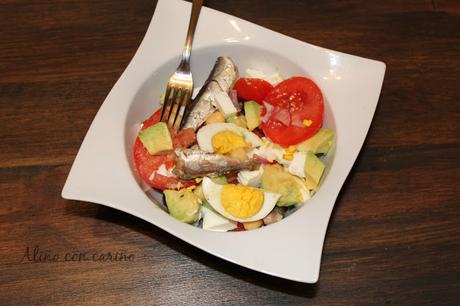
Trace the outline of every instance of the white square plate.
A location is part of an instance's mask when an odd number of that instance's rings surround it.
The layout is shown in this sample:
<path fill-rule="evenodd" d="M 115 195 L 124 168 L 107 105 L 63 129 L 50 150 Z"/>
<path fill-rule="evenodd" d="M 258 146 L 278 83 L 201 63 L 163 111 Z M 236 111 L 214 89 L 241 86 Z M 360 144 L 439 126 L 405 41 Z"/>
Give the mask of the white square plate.
<path fill-rule="evenodd" d="M 79 150 L 62 192 L 64 198 L 98 203 L 132 214 L 157 226 L 195 246 L 219 257 L 242 266 L 275 276 L 306 283 L 314 283 L 318 280 L 323 243 L 330 215 L 337 196 L 363 144 L 377 104 L 386 67 L 383 63 L 317 47 L 291 38 L 229 15 L 203 7 L 196 33 L 192 58 L 192 69 L 196 85 L 202 85 L 218 55 L 230 55 L 243 73 L 248 67 L 264 71 L 279 70 L 283 76 L 307 75 L 319 85 L 323 92 L 326 102 L 325 124 L 337 132 L 335 156 L 329 160 L 329 172 L 318 193 L 296 212 L 280 222 L 254 231 L 221 233 L 203 230 L 177 221 L 151 201 L 160 198 L 157 193 L 150 197 L 143 191 L 139 179 L 133 170 L 132 146 L 141 122 L 159 107 L 158 101 L 169 77 L 177 66 L 185 37 L 191 7 L 189 3 L 177 0 L 159 0 L 147 33 L 134 57 L 101 106 Z"/>

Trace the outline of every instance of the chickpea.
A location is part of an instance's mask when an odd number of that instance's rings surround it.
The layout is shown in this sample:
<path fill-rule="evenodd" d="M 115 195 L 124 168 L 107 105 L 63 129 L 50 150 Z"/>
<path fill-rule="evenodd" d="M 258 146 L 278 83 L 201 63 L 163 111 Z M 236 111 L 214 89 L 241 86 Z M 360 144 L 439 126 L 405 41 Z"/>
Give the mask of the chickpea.
<path fill-rule="evenodd" d="M 263 221 L 262 220 L 258 220 L 256 221 L 248 222 L 244 222 L 243 225 L 246 231 L 247 230 L 251 230 L 256 229 L 262 226 L 263 225 Z"/>
<path fill-rule="evenodd" d="M 208 125 L 214 123 L 218 123 L 225 122 L 225 118 L 223 114 L 221 112 L 217 111 L 208 116 L 208 118 L 206 120 L 206 124 Z"/>

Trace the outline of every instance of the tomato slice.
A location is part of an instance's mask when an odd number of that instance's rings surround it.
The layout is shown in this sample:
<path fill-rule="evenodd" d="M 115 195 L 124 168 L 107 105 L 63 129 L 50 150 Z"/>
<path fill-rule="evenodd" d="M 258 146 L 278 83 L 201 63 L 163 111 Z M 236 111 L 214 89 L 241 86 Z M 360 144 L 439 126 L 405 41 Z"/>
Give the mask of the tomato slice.
<path fill-rule="evenodd" d="M 324 108 L 323 96 L 319 87 L 310 79 L 303 77 L 294 77 L 283 81 L 276 86 L 265 97 L 264 101 L 270 105 L 270 110 L 267 111 L 268 107 L 264 107 L 263 116 L 261 127 L 266 136 L 272 141 L 285 147 L 297 144 L 311 137 L 318 132 L 322 125 L 323 120 Z M 304 120 L 308 121 L 304 125 Z"/>
<path fill-rule="evenodd" d="M 194 129 L 190 128 L 186 129 L 183 129 L 176 133 L 174 130 L 170 129 L 170 132 L 172 136 L 173 140 L 173 144 L 174 148 L 186 148 L 190 146 L 196 142 L 196 135 Z"/>
<path fill-rule="evenodd" d="M 151 179 L 151 174 L 163 164 L 165 164 L 166 168 L 172 168 L 175 164 L 175 154 L 171 152 L 159 155 L 150 155 L 143 145 L 139 138 L 136 138 L 133 151 L 135 165 L 138 172 L 142 179 L 152 187 L 163 190 L 168 189 L 177 189 L 190 186 L 196 184 L 192 181 L 188 181 L 182 180 L 176 177 L 171 177 L 155 174 Z M 187 147 L 194 143 L 196 138 L 193 129 L 184 129 L 177 133 L 170 129 L 174 147 Z M 158 122 L 160 118 L 161 109 L 159 109 L 143 123 L 142 130 Z"/>
<path fill-rule="evenodd" d="M 235 84 L 234 88 L 237 92 L 238 98 L 245 101 L 253 100 L 261 104 L 266 96 L 273 88 L 273 86 L 265 80 L 256 78 L 240 78 Z"/>

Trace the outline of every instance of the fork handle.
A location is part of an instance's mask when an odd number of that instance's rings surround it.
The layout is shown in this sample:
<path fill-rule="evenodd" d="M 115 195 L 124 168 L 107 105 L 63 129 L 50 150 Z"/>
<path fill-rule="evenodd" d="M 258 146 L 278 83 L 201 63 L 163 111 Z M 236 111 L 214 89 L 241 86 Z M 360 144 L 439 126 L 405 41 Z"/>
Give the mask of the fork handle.
<path fill-rule="evenodd" d="M 190 58 L 192 47 L 194 35 L 202 5 L 203 4 L 203 0 L 193 0 L 192 6 L 192 10 L 187 34 L 183 52 L 182 57 L 181 65 L 185 65 L 184 64 L 188 66 Z"/>

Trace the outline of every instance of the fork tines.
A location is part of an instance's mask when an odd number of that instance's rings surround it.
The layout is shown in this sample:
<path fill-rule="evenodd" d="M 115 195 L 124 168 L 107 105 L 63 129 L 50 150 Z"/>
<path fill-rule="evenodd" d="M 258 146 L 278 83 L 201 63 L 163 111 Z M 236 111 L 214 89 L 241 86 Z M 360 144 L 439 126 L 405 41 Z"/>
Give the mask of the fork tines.
<path fill-rule="evenodd" d="M 191 93 L 189 89 L 168 86 L 165 93 L 163 106 L 161 112 L 160 121 L 165 122 L 172 128 L 176 131 L 180 129 L 181 123 L 185 113 L 185 109 L 191 97 Z"/>

